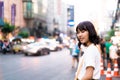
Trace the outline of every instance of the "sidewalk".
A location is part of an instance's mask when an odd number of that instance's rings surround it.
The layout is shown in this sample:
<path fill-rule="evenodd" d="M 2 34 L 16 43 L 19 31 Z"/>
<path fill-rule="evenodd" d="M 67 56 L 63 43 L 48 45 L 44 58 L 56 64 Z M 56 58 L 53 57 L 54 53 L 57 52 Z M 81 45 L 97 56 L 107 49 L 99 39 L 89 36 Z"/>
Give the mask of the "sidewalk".
<path fill-rule="evenodd" d="M 106 80 L 106 75 L 102 75 L 100 79 L 101 80 Z M 120 77 L 112 77 L 112 80 L 120 80 Z"/>

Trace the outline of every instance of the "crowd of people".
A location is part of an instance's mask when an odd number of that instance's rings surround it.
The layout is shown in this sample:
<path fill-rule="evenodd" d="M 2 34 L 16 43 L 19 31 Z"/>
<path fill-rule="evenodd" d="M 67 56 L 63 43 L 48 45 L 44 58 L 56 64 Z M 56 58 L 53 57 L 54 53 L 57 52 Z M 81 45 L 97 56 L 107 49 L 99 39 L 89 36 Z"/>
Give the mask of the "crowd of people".
<path fill-rule="evenodd" d="M 101 39 L 101 44 L 100 42 L 101 48 L 101 55 L 104 63 L 104 67 L 105 71 L 107 68 L 107 63 L 109 63 L 110 61 L 111 65 L 111 69 L 113 70 L 114 68 L 114 64 L 115 60 L 116 60 L 118 60 L 120 56 L 119 53 L 119 48 L 118 44 L 110 39 L 107 40 Z M 118 65 L 119 65 L 120 65 L 120 64 L 118 61 L 116 62 L 118 62 Z M 117 67 L 119 67 L 120 70 L 120 66 Z"/>

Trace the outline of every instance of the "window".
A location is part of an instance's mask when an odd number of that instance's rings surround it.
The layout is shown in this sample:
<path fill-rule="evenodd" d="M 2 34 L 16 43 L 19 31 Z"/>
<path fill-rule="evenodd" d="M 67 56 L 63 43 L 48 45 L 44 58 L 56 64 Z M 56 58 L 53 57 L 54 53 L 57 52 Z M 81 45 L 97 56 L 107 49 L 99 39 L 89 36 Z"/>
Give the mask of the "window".
<path fill-rule="evenodd" d="M 4 14 L 3 15 L 4 9 L 4 4 L 1 0 L 0 3 L 0 18 L 4 19 L 3 18 Z"/>
<path fill-rule="evenodd" d="M 24 2 L 24 8 L 23 12 L 24 14 L 24 18 L 29 18 L 27 19 L 33 18 L 33 13 L 32 2 Z"/>
<path fill-rule="evenodd" d="M 4 16 L 4 2 L 0 1 L 0 26 L 3 26 L 4 24 L 4 20 L 3 22 Z"/>
<path fill-rule="evenodd" d="M 16 5 L 14 4 L 12 4 L 11 9 L 11 24 L 14 25 L 15 25 L 15 21 L 16 11 Z"/>

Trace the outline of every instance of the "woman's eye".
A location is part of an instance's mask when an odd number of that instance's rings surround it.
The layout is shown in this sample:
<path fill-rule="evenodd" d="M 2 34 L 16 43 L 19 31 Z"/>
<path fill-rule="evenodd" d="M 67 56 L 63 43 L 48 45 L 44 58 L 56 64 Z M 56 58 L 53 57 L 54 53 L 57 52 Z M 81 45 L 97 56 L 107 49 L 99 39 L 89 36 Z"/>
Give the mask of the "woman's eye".
<path fill-rule="evenodd" d="M 84 33 L 85 31 L 86 30 L 82 30 L 81 33 Z"/>
<path fill-rule="evenodd" d="M 80 30 L 82 31 L 79 31 L 75 34 L 83 33 L 87 30 Z"/>

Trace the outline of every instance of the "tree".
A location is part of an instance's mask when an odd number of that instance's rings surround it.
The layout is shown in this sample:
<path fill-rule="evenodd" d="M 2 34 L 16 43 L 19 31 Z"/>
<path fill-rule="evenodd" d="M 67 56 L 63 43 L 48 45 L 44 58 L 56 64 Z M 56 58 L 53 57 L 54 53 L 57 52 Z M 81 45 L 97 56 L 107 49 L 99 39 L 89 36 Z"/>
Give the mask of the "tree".
<path fill-rule="evenodd" d="M 6 36 L 13 31 L 14 31 L 15 27 L 14 25 L 10 25 L 9 23 L 5 22 L 5 23 L 1 30 L 3 34 L 3 38 L 7 39 L 6 38 Z"/>
<path fill-rule="evenodd" d="M 107 40 L 111 39 L 111 37 L 115 35 L 115 33 L 114 29 L 111 29 L 111 30 L 107 32 L 107 36 L 104 38 Z"/>
<path fill-rule="evenodd" d="M 112 30 L 108 31 L 108 35 L 111 37 L 114 36 L 114 31 L 115 33 L 114 29 L 110 29 Z"/>
<path fill-rule="evenodd" d="M 25 31 L 22 31 L 18 33 L 18 36 L 20 36 L 24 38 L 28 38 L 29 36 L 29 32 Z"/>

